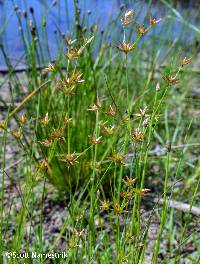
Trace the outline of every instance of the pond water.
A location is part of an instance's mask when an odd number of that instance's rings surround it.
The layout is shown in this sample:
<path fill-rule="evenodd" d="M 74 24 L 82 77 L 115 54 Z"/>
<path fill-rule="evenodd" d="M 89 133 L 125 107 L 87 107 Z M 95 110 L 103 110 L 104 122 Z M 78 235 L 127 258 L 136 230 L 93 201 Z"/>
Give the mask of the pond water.
<path fill-rule="evenodd" d="M 6 65 L 2 50 L 2 45 L 4 46 L 4 50 L 9 56 L 10 60 L 14 63 L 22 57 L 24 53 L 24 46 L 20 31 L 20 25 L 26 33 L 26 26 L 30 24 L 30 20 L 34 24 L 36 24 L 42 38 L 47 38 L 49 43 L 51 57 L 56 56 L 58 44 L 56 41 L 55 30 L 58 32 L 72 32 L 74 24 L 74 0 L 59 0 L 55 1 L 43 0 L 0 0 L 0 68 L 5 67 Z M 110 30 L 111 34 L 110 38 L 112 38 L 120 40 L 121 34 L 118 29 L 118 27 L 113 27 L 109 26 L 119 13 L 120 7 L 123 3 L 128 8 L 132 8 L 136 10 L 137 18 L 140 23 L 145 23 L 144 18 L 152 14 L 158 18 L 164 18 L 162 24 L 158 25 L 153 33 L 158 37 L 169 41 L 175 38 L 179 38 L 183 42 L 191 43 L 200 37 L 200 28 L 199 31 L 192 29 L 192 25 L 198 26 L 199 22 L 199 9 L 193 4 L 197 1 L 180 1 L 182 4 L 178 4 L 177 9 L 179 13 L 176 14 L 176 19 L 170 18 L 171 11 L 160 1 L 146 1 L 142 0 L 138 1 L 131 0 L 127 1 L 117 0 L 79 0 L 78 5 L 81 11 L 81 19 L 89 28 L 94 24 L 98 24 L 98 33 L 102 30 Z M 27 11 L 27 19 L 24 18 L 24 11 Z M 33 16 L 30 11 L 31 6 L 34 11 Z M 46 24 L 45 31 L 43 25 L 45 20 Z M 189 2 L 183 6 L 183 2 Z M 17 12 L 16 10 L 16 6 L 18 6 Z M 190 25 L 185 25 L 190 22 Z M 27 35 L 24 36 L 28 39 Z"/>

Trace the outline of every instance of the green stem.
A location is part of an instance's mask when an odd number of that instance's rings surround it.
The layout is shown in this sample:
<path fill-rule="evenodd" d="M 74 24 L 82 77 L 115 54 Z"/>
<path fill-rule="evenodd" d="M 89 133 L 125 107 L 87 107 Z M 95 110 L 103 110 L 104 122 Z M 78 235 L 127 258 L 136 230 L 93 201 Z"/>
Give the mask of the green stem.
<path fill-rule="evenodd" d="M 161 220 L 158 237 L 156 243 L 155 249 L 152 262 L 153 264 L 157 264 L 158 257 L 160 246 L 162 236 L 164 227 L 165 226 L 167 211 L 167 193 L 169 177 L 170 168 L 168 167 L 170 166 L 171 154 L 169 151 L 167 154 L 166 166 L 166 170 L 164 186 L 163 204 L 162 211 Z"/>

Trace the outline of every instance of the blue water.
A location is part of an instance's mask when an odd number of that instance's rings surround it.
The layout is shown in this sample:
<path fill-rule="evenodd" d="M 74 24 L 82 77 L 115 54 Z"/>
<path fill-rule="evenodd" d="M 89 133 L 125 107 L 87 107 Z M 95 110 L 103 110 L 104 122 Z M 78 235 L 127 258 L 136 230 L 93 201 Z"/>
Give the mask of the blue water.
<path fill-rule="evenodd" d="M 0 44 L 4 44 L 5 50 L 14 65 L 19 59 L 24 60 L 23 56 L 24 52 L 24 45 L 22 41 L 19 22 L 15 10 L 16 4 L 18 7 L 18 13 L 21 18 L 23 28 L 26 29 L 26 21 L 29 25 L 31 19 L 35 23 L 29 9 L 33 6 L 34 14 L 40 37 L 45 38 L 43 23 L 46 20 L 46 28 L 50 49 L 50 57 L 47 49 L 44 53 L 45 60 L 48 61 L 56 56 L 61 32 L 73 35 L 74 21 L 74 0 L 58 0 L 57 4 L 53 5 L 53 1 L 45 0 L 0 0 Z M 158 38 L 161 38 L 170 42 L 175 38 L 179 38 L 182 42 L 192 43 L 199 35 L 197 37 L 197 32 L 186 27 L 176 19 L 174 20 L 169 17 L 171 13 L 163 4 L 153 4 L 149 7 L 146 1 L 142 0 L 141 1 L 103 0 L 79 0 L 79 5 L 81 12 L 81 22 L 84 21 L 84 23 L 88 29 L 94 24 L 98 25 L 97 36 L 103 30 L 110 32 L 110 36 L 109 39 L 113 39 L 113 41 L 120 41 L 122 35 L 118 26 L 113 26 L 112 22 L 117 16 L 119 12 L 121 4 L 128 2 L 125 8 L 132 8 L 136 10 L 137 19 L 141 23 L 145 23 L 150 13 L 151 13 L 158 18 L 162 17 L 163 18 L 162 24 L 158 25 L 152 34 Z M 198 15 L 193 6 L 186 8 L 180 5 L 178 9 L 185 20 L 197 26 L 199 22 L 199 19 Z M 0 52 L 0 67 L 5 67 L 6 64 L 1 49 Z M 25 19 L 23 15 L 24 10 L 27 10 L 28 18 Z M 88 13 L 89 9 L 91 12 L 90 16 Z M 28 34 L 26 34 L 27 40 L 28 42 Z M 55 34 L 55 30 L 57 30 L 57 35 Z"/>

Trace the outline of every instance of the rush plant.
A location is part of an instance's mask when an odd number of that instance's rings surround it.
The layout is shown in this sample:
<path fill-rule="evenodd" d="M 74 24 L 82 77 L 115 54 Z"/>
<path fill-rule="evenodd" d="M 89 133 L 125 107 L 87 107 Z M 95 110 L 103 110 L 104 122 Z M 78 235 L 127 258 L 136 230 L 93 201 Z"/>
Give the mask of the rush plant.
<path fill-rule="evenodd" d="M 48 40 L 43 48 L 34 17 L 34 9 L 29 9 L 33 21 L 28 24 L 26 13 L 20 14 L 19 8 L 15 7 L 20 26 L 25 18 L 27 37 L 22 27 L 20 31 L 26 51 L 26 63 L 29 68 L 24 79 L 27 85 L 26 96 L 22 98 L 16 107 L 14 103 L 16 94 L 23 86 L 11 65 L 9 71 L 11 97 L 7 113 L 4 119 L 0 121 L 0 127 L 3 136 L 1 150 L 3 154 L 2 173 L 2 201 L 4 200 L 5 178 L 10 177 L 6 168 L 6 145 L 9 138 L 18 144 L 18 151 L 25 161 L 18 169 L 24 180 L 10 178 L 20 197 L 21 205 L 13 220 L 16 224 L 10 241 L 7 236 L 11 212 L 1 202 L 1 252 L 37 251 L 37 254 L 55 252 L 61 244 L 67 252 L 67 259 L 53 260 L 53 263 L 120 263 L 141 264 L 146 263 L 147 255 L 150 255 L 150 263 L 161 263 L 162 256 L 163 236 L 168 233 L 169 252 L 165 252 L 174 264 L 180 260 L 182 244 L 187 237 L 188 216 L 182 229 L 178 251 L 174 251 L 171 235 L 177 233 L 173 228 L 174 211 L 168 208 L 168 198 L 173 195 L 174 186 L 168 188 L 173 175 L 174 184 L 184 169 L 183 160 L 184 152 L 174 155 L 174 143 L 179 143 L 177 138 L 180 132 L 180 141 L 184 136 L 184 147 L 187 143 L 190 125 L 182 131 L 179 123 L 171 128 L 168 113 L 168 105 L 175 94 L 181 101 L 184 96 L 178 90 L 180 83 L 182 86 L 187 75 L 187 67 L 193 59 L 184 56 L 171 58 L 164 66 L 159 64 L 157 48 L 152 52 L 153 59 L 150 63 L 144 59 L 147 55 L 144 46 L 153 49 L 152 43 L 146 37 L 163 22 L 149 14 L 145 25 L 138 22 L 136 13 L 132 10 L 120 11 L 114 23 L 122 33 L 121 38 L 114 44 L 104 43 L 103 33 L 99 36 L 95 24 L 90 32 L 80 24 L 80 11 L 75 0 L 75 17 L 77 23 L 73 38 L 69 32 L 59 35 L 57 59 L 47 61 L 45 55 L 49 51 Z M 46 242 L 44 235 L 45 200 L 48 194 L 48 188 L 63 201 L 63 211 L 67 210 L 59 231 Z M 149 250 L 149 232 L 152 220 L 156 216 L 158 220 L 157 227 L 157 234 L 153 249 Z M 199 181 L 197 168 L 194 179 L 197 185 L 191 191 L 192 200 L 190 206 L 189 214 L 198 193 Z M 142 216 L 142 211 L 147 203 L 151 203 L 151 208 L 146 217 Z M 153 156 L 158 143 L 162 145 L 162 155 Z M 46 263 L 41 256 L 35 262 L 28 259 L 26 263 Z M 4 258 L 5 263 L 16 263 L 14 258 Z M 39 214 L 34 209 L 39 202 Z M 35 215 L 40 217 L 34 226 Z M 45 24 L 43 20 L 43 36 L 45 36 Z M 6 51 L 2 48 L 9 64 L 9 60 Z M 160 197 L 154 201 L 154 192 Z M 160 177 L 153 178 L 156 170 Z M 158 211 L 158 205 L 162 199 L 162 205 Z M 100 49 L 95 48 L 101 42 Z"/>

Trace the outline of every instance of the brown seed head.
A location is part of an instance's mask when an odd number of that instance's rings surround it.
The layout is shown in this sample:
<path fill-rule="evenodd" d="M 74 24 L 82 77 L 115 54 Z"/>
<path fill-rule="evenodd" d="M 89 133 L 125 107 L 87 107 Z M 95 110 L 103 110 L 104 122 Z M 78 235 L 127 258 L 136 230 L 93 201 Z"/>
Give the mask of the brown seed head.
<path fill-rule="evenodd" d="M 62 80 L 62 81 L 65 85 L 66 86 L 71 86 L 77 84 L 83 83 L 84 81 L 82 78 L 82 76 L 83 74 L 79 72 L 74 72 L 70 75 L 71 76 L 67 78 Z"/>
<path fill-rule="evenodd" d="M 103 132 L 104 134 L 109 136 L 114 134 L 116 132 L 117 128 L 118 127 L 114 126 L 109 127 L 104 125 L 102 126 Z"/>
<path fill-rule="evenodd" d="M 50 147 L 52 144 L 52 139 L 46 139 L 42 141 L 39 141 L 37 142 L 44 146 L 46 147 Z"/>
<path fill-rule="evenodd" d="M 64 125 L 68 125 L 68 124 L 73 122 L 73 119 L 68 117 L 67 115 L 65 116 L 63 121 Z"/>
<path fill-rule="evenodd" d="M 84 82 L 84 80 L 80 77 L 82 77 L 82 73 L 77 72 L 73 72 L 70 77 L 63 79 L 59 80 L 58 84 L 57 84 L 62 91 L 67 95 L 73 94 L 74 92 L 74 90 L 77 84 L 80 84 Z"/>
<path fill-rule="evenodd" d="M 127 54 L 135 49 L 135 44 L 134 43 L 132 44 L 123 42 L 121 43 L 116 47 L 120 50 L 120 51 L 125 53 L 126 54 Z"/>
<path fill-rule="evenodd" d="M 39 122 L 42 126 L 44 126 L 48 125 L 48 124 L 50 120 L 48 116 L 48 111 L 45 116 L 45 117 L 40 119 Z"/>
<path fill-rule="evenodd" d="M 55 65 L 50 63 L 48 66 L 49 67 L 44 68 L 42 71 L 43 73 L 54 72 L 55 72 L 56 68 L 55 69 Z"/>
<path fill-rule="evenodd" d="M 64 164 L 65 162 L 68 168 L 70 168 L 68 167 L 73 166 L 77 164 L 78 162 L 77 160 L 79 157 L 77 154 L 73 153 L 69 154 L 67 154 L 61 155 L 61 157 L 60 161 L 64 162 Z"/>
<path fill-rule="evenodd" d="M 137 30 L 138 30 L 138 34 L 141 36 L 142 36 L 148 33 L 149 29 L 150 28 L 145 28 L 144 25 L 138 25 Z"/>
<path fill-rule="evenodd" d="M 116 163 L 123 165 L 125 164 L 125 158 L 126 158 L 123 154 L 122 156 L 119 152 L 115 152 L 114 151 L 113 156 L 107 158 L 110 160 Z"/>
<path fill-rule="evenodd" d="M 114 213 L 118 215 L 121 215 L 123 211 L 124 207 L 117 202 L 114 202 L 113 207 Z"/>
<path fill-rule="evenodd" d="M 6 127 L 6 120 L 1 120 L 0 123 L 0 129 L 5 129 Z"/>
<path fill-rule="evenodd" d="M 68 51 L 65 55 L 66 59 L 70 60 L 70 61 L 74 59 L 78 59 L 82 54 L 84 49 L 81 47 L 82 48 L 77 49 L 79 48 L 72 48 L 68 49 Z"/>
<path fill-rule="evenodd" d="M 130 178 L 126 177 L 126 179 L 122 179 L 122 182 L 126 185 L 130 187 L 134 186 L 134 185 L 136 181 L 136 179 L 134 178 Z"/>
<path fill-rule="evenodd" d="M 89 135 L 89 140 L 92 145 L 102 144 L 104 142 L 101 140 L 102 136 L 98 137 L 98 138 L 94 135 L 90 136 Z"/>
<path fill-rule="evenodd" d="M 73 40 L 69 38 L 65 38 L 65 43 L 67 46 L 71 46 L 78 40 L 75 39 Z"/>
<path fill-rule="evenodd" d="M 53 131 L 51 133 L 50 138 L 56 140 L 60 140 L 58 141 L 64 140 L 64 131 L 65 133 L 64 128 L 57 129 L 53 128 Z"/>
<path fill-rule="evenodd" d="M 189 58 L 185 57 L 186 58 L 182 59 L 180 63 L 182 67 L 191 63 L 192 59 L 193 58 Z"/>
<path fill-rule="evenodd" d="M 135 193 L 142 196 L 151 191 L 151 189 L 144 189 L 136 190 L 138 189 L 133 189 L 134 193 Z"/>
<path fill-rule="evenodd" d="M 84 49 L 86 46 L 87 45 L 92 42 L 92 41 L 94 37 L 93 35 L 91 38 L 89 38 L 85 39 L 85 43 L 78 49 L 79 48 L 72 48 L 68 49 L 68 51 L 65 55 L 66 59 L 70 60 L 70 61 L 74 59 L 78 59 L 82 54 L 84 50 Z"/>
<path fill-rule="evenodd" d="M 138 127 L 137 129 L 135 129 L 132 135 L 132 136 L 133 141 L 135 141 L 135 143 L 139 143 L 143 142 L 144 138 L 144 136 L 143 132 L 140 131 Z"/>
<path fill-rule="evenodd" d="M 60 88 L 63 93 L 68 96 L 71 95 L 75 94 L 75 85 L 68 87 L 67 87 L 65 82 L 62 80 L 60 80 L 59 85 L 60 83 Z"/>
<path fill-rule="evenodd" d="M 23 132 L 21 127 L 17 130 L 15 130 L 11 132 L 12 136 L 17 140 L 20 140 L 22 136 L 22 132 Z"/>
<path fill-rule="evenodd" d="M 175 74 L 175 76 L 169 75 L 167 76 L 163 76 L 164 81 L 165 81 L 168 86 L 174 85 L 179 83 L 179 78 L 178 80 Z"/>
<path fill-rule="evenodd" d="M 134 193 L 133 195 L 133 191 L 127 191 L 123 190 L 120 194 L 121 197 L 126 200 L 131 201 L 129 200 L 133 199 Z"/>
<path fill-rule="evenodd" d="M 82 83 L 85 81 L 81 78 L 83 74 L 79 72 L 73 72 L 70 76 L 65 79 L 63 79 L 61 80 L 61 84 L 67 87 L 72 86 L 76 84 Z"/>
<path fill-rule="evenodd" d="M 88 110 L 89 111 L 99 111 L 101 108 L 101 102 L 100 97 L 97 97 L 97 102 L 89 107 Z"/>
<path fill-rule="evenodd" d="M 111 106 L 113 105 L 110 105 L 108 111 L 104 112 L 108 115 L 111 115 L 109 116 L 115 117 L 117 113 L 117 109 L 114 107 Z"/>
<path fill-rule="evenodd" d="M 49 167 L 48 161 L 45 159 L 41 160 L 37 163 L 36 167 L 37 166 L 39 169 L 43 170 L 47 170 Z"/>
<path fill-rule="evenodd" d="M 27 118 L 26 114 L 22 114 L 20 118 L 19 119 L 20 123 L 23 125 L 25 125 L 27 122 Z"/>
<path fill-rule="evenodd" d="M 149 20 L 150 25 L 153 26 L 157 25 L 162 19 L 160 19 L 156 20 L 155 17 L 154 19 L 152 15 L 150 15 Z"/>
<path fill-rule="evenodd" d="M 147 111 L 147 107 L 143 108 L 145 109 L 140 108 L 139 113 L 135 114 L 135 116 L 140 117 L 144 117 L 145 116 Z"/>
<path fill-rule="evenodd" d="M 107 200 L 105 200 L 101 201 L 100 199 L 101 206 L 99 207 L 102 209 L 106 211 L 110 209 L 110 202 Z"/>
<path fill-rule="evenodd" d="M 123 26 L 126 26 L 132 23 L 133 22 L 132 18 L 134 14 L 134 11 L 132 10 L 127 10 L 125 13 L 124 17 L 121 17 L 121 22 Z"/>

